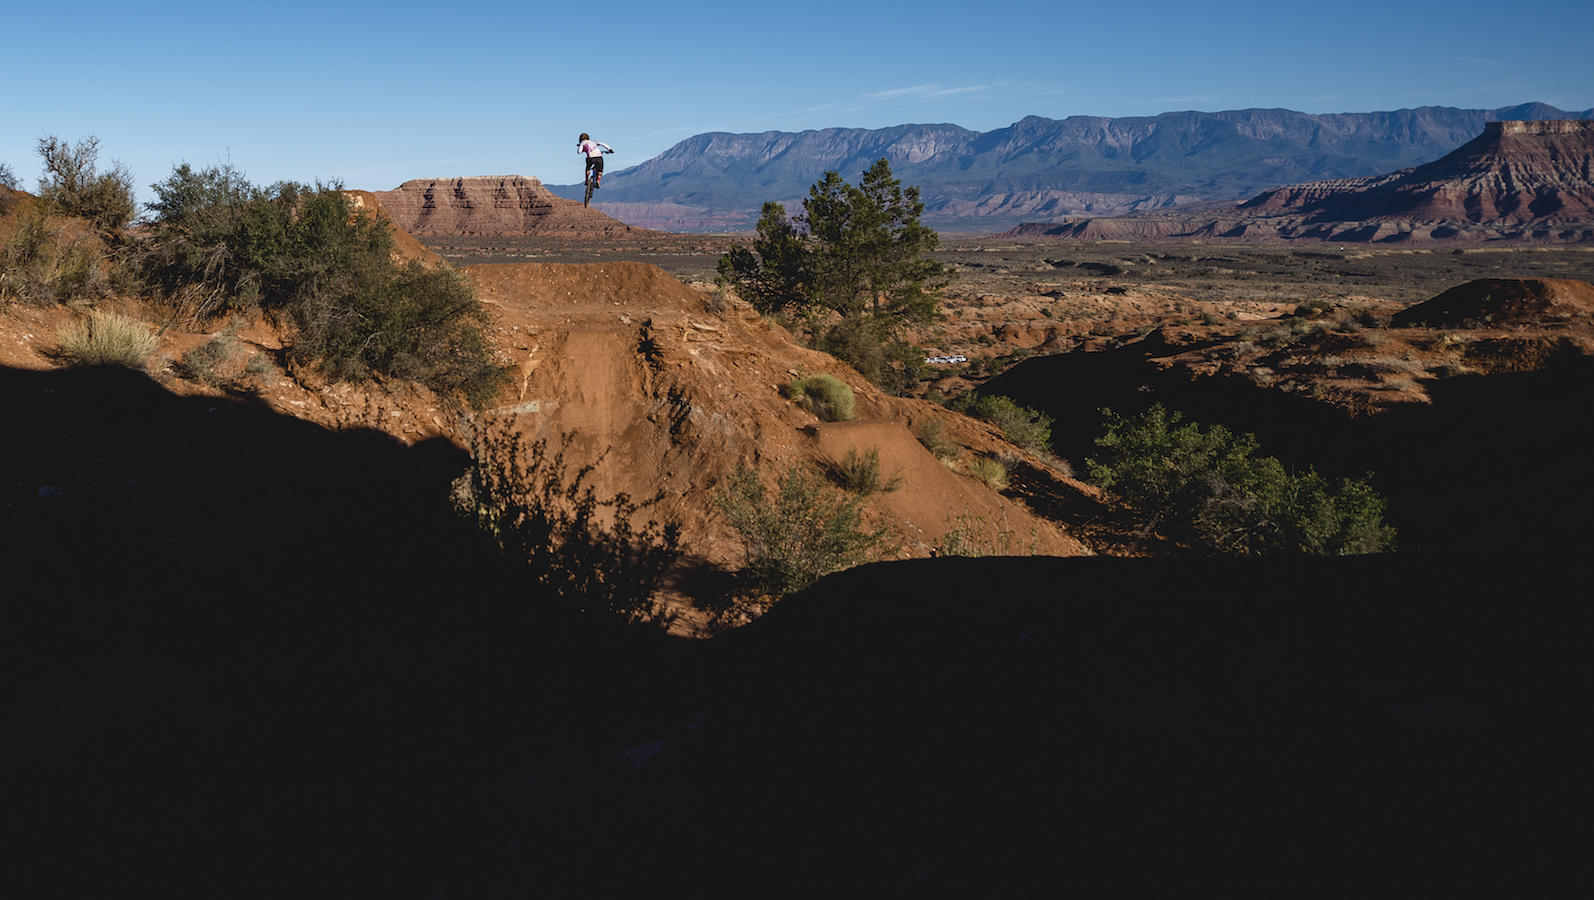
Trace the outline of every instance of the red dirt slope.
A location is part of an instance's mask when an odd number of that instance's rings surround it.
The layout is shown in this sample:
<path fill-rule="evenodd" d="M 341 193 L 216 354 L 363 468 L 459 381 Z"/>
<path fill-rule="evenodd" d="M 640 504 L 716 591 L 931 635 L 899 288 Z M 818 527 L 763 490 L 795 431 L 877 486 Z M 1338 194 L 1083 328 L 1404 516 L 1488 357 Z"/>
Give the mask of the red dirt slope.
<path fill-rule="evenodd" d="M 853 370 L 827 355 L 795 346 L 787 334 L 742 305 L 712 312 L 706 295 L 683 285 L 653 265 L 624 262 L 586 265 L 506 264 L 471 266 L 465 270 L 496 315 L 499 344 L 519 370 L 511 398 L 483 418 L 564 447 L 572 466 L 598 461 L 593 482 L 600 494 L 626 492 L 636 499 L 666 493 L 657 514 L 680 523 L 690 551 L 716 564 L 740 565 L 739 544 L 714 510 L 712 491 L 719 480 L 742 463 L 754 464 L 770 478 L 794 463 L 838 461 L 850 449 L 878 448 L 884 474 L 902 473 L 902 489 L 870 498 L 874 510 L 894 517 L 903 535 L 901 556 L 928 556 L 959 516 L 982 520 L 992 542 L 998 530 L 1012 532 L 1012 551 L 1071 556 L 1085 551 L 1078 542 L 1018 504 L 938 462 L 912 435 L 915 425 L 945 412 L 930 403 L 884 396 Z M 857 397 L 858 421 L 828 425 L 781 396 L 778 388 L 797 374 L 830 373 L 851 385 Z M 1015 451 L 985 425 L 947 415 L 946 432 L 973 456 Z"/>

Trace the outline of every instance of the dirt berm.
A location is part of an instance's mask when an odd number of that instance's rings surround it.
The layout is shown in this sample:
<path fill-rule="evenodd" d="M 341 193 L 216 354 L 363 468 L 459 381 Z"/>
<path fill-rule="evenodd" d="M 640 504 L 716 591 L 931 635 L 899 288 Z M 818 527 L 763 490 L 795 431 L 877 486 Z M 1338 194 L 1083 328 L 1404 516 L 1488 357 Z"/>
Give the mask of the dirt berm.
<path fill-rule="evenodd" d="M 663 490 L 662 501 L 641 516 L 680 523 L 688 553 L 711 563 L 735 567 L 741 563 L 740 545 L 714 509 L 713 492 L 718 481 L 744 463 L 757 467 L 769 482 L 795 463 L 834 464 L 850 450 L 878 449 L 883 477 L 902 476 L 900 489 L 870 497 L 872 511 L 894 518 L 902 535 L 898 557 L 928 556 L 958 520 L 983 522 L 988 542 L 1009 531 L 1011 551 L 1067 556 L 1083 553 L 1082 545 L 1046 520 L 938 460 L 914 437 L 914 429 L 930 417 L 944 416 L 946 435 L 966 449 L 966 458 L 1016 451 L 988 427 L 923 401 L 889 397 L 834 357 L 797 346 L 788 333 L 740 303 L 713 310 L 715 297 L 682 284 L 657 267 L 641 262 L 572 265 L 530 263 L 476 265 L 465 269 L 496 318 L 497 342 L 517 369 L 507 401 L 482 417 L 488 428 L 505 426 L 564 450 L 568 469 L 595 463 L 591 483 L 601 497 L 622 492 L 641 500 Z M 851 386 L 857 398 L 857 420 L 828 424 L 781 395 L 780 388 L 796 375 L 831 374 Z"/>

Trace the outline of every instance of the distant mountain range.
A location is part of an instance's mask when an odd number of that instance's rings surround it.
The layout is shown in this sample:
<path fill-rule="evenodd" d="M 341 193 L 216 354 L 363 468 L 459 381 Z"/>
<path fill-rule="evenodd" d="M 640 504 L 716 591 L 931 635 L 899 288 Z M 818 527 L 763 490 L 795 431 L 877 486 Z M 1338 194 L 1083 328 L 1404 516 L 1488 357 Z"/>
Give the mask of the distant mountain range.
<path fill-rule="evenodd" d="M 1441 159 L 1386 175 L 1302 183 L 1267 191 L 1241 204 L 1204 204 L 1118 216 L 1096 216 L 1065 223 L 1028 223 L 1008 230 L 1001 237 L 1031 239 L 1254 241 L 1302 240 L 1393 243 L 1515 241 L 1594 243 L 1594 120 L 1495 121 L 1485 124 L 1483 133 Z"/>
<path fill-rule="evenodd" d="M 1434 161 L 1481 134 L 1487 122 L 1513 120 L 1594 119 L 1594 109 L 1572 113 L 1537 102 L 1491 110 L 1430 107 L 1383 112 L 1316 115 L 1280 109 L 1166 113 L 1158 116 L 1115 118 L 1076 116 L 1058 120 L 1035 116 L 985 134 L 949 124 L 746 134 L 710 133 L 688 138 L 650 161 L 606 175 L 600 210 L 630 225 L 679 232 L 752 230 L 764 201 L 799 202 L 826 170 L 835 170 L 852 180 L 877 158 L 888 158 L 897 177 L 922 189 L 926 223 L 946 231 L 997 232 L 1024 222 L 1062 222 L 1078 216 L 1109 216 L 1204 201 L 1241 202 L 1273 188 L 1304 182 L 1377 176 Z M 580 185 L 547 186 L 557 196 L 577 198 Z"/>

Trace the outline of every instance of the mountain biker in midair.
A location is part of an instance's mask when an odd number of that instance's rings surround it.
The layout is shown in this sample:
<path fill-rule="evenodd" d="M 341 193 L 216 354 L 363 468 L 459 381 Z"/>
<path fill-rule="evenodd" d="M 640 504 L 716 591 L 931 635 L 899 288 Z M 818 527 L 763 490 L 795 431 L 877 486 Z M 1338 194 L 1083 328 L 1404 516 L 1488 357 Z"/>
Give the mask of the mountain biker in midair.
<path fill-rule="evenodd" d="M 584 174 L 584 181 L 587 173 L 591 173 L 595 176 L 594 187 L 600 187 L 604 167 L 603 154 L 615 152 L 612 148 L 605 144 L 592 140 L 587 133 L 582 133 L 579 138 L 578 151 L 586 157 L 586 168 Z"/>

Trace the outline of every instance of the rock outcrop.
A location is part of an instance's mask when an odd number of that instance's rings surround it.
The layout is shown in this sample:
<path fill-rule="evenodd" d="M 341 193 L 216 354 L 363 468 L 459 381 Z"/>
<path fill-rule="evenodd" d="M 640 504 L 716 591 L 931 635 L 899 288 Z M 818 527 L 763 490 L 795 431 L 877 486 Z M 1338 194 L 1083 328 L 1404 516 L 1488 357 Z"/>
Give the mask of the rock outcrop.
<path fill-rule="evenodd" d="M 1239 210 L 1303 216 L 1306 222 L 1387 221 L 1512 225 L 1594 222 L 1594 181 L 1589 177 L 1594 156 L 1594 121 L 1585 120 L 1491 122 L 1482 135 L 1438 161 L 1381 177 L 1315 182 L 1269 191 L 1239 206 Z"/>
<path fill-rule="evenodd" d="M 393 191 L 373 192 L 399 226 L 413 235 L 507 235 L 592 236 L 647 233 L 575 201 L 559 198 L 546 189 L 538 179 L 519 176 L 476 176 L 445 179 L 417 179 L 406 182 Z"/>

